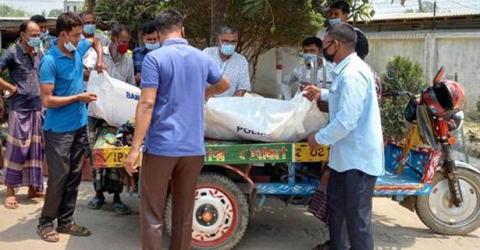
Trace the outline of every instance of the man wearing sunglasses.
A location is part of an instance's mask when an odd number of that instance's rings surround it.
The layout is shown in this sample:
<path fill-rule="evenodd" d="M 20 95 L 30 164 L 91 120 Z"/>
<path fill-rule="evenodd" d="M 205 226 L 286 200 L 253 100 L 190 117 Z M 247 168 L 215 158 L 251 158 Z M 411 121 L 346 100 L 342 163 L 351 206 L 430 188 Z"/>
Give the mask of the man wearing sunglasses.
<path fill-rule="evenodd" d="M 215 97 L 238 96 L 244 96 L 246 92 L 251 90 L 249 67 L 248 63 L 245 57 L 235 51 L 238 40 L 238 34 L 235 28 L 228 26 L 222 26 L 219 30 L 218 35 L 217 46 L 207 48 L 203 51 L 211 56 L 224 75 L 231 81 L 231 87 L 225 92 L 221 94 L 215 95 Z"/>
<path fill-rule="evenodd" d="M 354 28 L 350 24 L 343 23 L 332 26 L 328 29 L 324 39 L 322 53 L 325 59 L 336 64 L 332 71 L 332 86 L 328 91 L 309 84 L 305 89 L 304 96 L 310 100 L 328 100 L 330 120 L 328 125 L 309 137 L 308 141 L 313 150 L 321 145 L 330 145 L 329 165 L 330 171 L 327 189 L 328 224 L 330 235 L 330 243 L 318 246 L 314 249 L 340 249 L 373 250 L 373 241 L 371 221 L 372 213 L 372 199 L 376 178 L 383 173 L 383 142 L 379 108 L 375 88 L 374 77 L 370 68 L 355 52 L 355 45 L 357 41 L 357 35 Z"/>

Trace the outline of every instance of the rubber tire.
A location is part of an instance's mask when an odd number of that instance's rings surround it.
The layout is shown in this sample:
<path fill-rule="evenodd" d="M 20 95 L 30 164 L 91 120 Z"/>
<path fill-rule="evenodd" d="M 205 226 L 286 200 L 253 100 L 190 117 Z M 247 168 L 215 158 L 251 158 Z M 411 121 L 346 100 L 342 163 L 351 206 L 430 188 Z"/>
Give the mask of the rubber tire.
<path fill-rule="evenodd" d="M 477 213 L 476 218 L 466 225 L 461 227 L 457 227 L 453 226 L 450 227 L 438 222 L 430 211 L 428 199 L 429 199 L 429 195 L 425 196 L 417 196 L 416 203 L 416 212 L 421 221 L 430 229 L 436 233 L 444 235 L 452 235 L 464 236 L 480 227 L 480 212 L 476 211 Z M 480 174 L 470 170 L 462 168 L 458 168 L 458 177 L 463 180 L 468 182 L 475 190 L 480 195 Z M 437 172 L 434 177 L 432 181 L 432 186 L 434 186 L 440 181 L 445 179 L 444 175 L 440 172 Z M 480 203 L 480 200 L 476 201 Z"/>
<path fill-rule="evenodd" d="M 247 228 L 249 220 L 249 208 L 245 196 L 234 182 L 228 178 L 222 175 L 214 173 L 202 173 L 197 180 L 197 186 L 201 186 L 203 184 L 208 184 L 219 187 L 225 193 L 229 193 L 229 197 L 232 197 L 232 203 L 235 203 L 238 215 L 234 231 L 230 238 L 225 241 L 221 244 L 213 247 L 203 247 L 192 244 L 192 249 L 201 250 L 229 250 L 234 248 L 242 239 Z M 171 193 L 168 195 L 164 217 L 164 225 L 169 235 L 171 235 L 172 223 L 171 217 L 172 211 L 172 198 Z"/>

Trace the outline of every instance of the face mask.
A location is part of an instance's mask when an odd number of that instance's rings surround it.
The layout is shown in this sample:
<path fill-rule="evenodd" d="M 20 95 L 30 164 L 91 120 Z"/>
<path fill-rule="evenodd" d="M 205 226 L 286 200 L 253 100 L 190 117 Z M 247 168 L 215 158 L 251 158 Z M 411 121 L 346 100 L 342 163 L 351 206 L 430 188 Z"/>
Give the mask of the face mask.
<path fill-rule="evenodd" d="M 227 56 L 228 56 L 232 55 L 235 51 L 235 47 L 237 46 L 233 45 L 226 45 L 222 44 L 221 49 L 220 49 L 223 54 Z"/>
<path fill-rule="evenodd" d="M 336 51 L 332 54 L 331 55 L 327 53 L 328 48 L 333 44 L 333 42 L 325 48 L 322 49 L 322 54 L 324 58 L 328 61 L 333 63 L 334 57 L 336 54 L 338 50 Z"/>
<path fill-rule="evenodd" d="M 87 24 L 83 26 L 83 30 L 86 34 L 90 34 L 90 35 L 94 33 L 96 28 L 96 25 L 94 24 Z"/>
<path fill-rule="evenodd" d="M 318 58 L 317 60 L 318 56 L 316 54 L 310 53 L 304 53 L 303 56 L 304 61 L 311 60 L 315 63 L 316 61 L 317 63 Z"/>
<path fill-rule="evenodd" d="M 35 48 L 33 47 L 37 47 L 39 46 L 41 41 L 39 37 L 30 37 L 28 42 L 27 43 L 30 47 Z"/>
<path fill-rule="evenodd" d="M 121 54 L 123 55 L 124 54 L 128 51 L 129 47 L 128 48 L 128 44 L 123 44 L 125 45 L 121 45 L 117 46 L 117 51 Z"/>
<path fill-rule="evenodd" d="M 341 23 L 341 18 L 333 18 L 335 19 L 330 19 L 328 20 L 330 25 L 332 25 L 330 26 L 336 25 Z"/>
<path fill-rule="evenodd" d="M 49 34 L 48 30 L 45 32 L 41 32 L 40 35 L 40 39 L 42 39 L 42 40 L 46 38 L 47 38 L 48 34 Z"/>
<path fill-rule="evenodd" d="M 152 51 L 159 48 L 160 47 L 160 43 L 158 42 L 152 44 L 150 43 L 146 43 L 145 46 L 146 49 Z"/>
<path fill-rule="evenodd" d="M 72 52 L 78 49 L 70 42 L 67 43 L 65 43 L 64 46 L 69 52 Z"/>

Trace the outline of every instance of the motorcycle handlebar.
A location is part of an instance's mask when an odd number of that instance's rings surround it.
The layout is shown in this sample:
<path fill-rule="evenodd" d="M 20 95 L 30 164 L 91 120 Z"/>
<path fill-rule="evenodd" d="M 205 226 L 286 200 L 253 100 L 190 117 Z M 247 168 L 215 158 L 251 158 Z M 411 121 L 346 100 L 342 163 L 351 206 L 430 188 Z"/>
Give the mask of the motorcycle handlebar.
<path fill-rule="evenodd" d="M 391 92 L 382 94 L 382 97 L 392 97 L 405 96 L 409 96 L 410 99 L 414 99 L 415 97 L 416 96 L 412 93 L 408 91 L 402 90 L 398 90 Z"/>

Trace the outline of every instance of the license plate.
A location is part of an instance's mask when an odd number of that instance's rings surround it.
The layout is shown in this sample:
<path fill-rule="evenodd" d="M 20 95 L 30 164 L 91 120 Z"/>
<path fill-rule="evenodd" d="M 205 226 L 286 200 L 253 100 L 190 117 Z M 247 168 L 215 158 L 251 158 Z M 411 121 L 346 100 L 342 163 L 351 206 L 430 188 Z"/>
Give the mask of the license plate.
<path fill-rule="evenodd" d="M 94 167 L 99 168 L 107 168 L 124 167 L 124 163 L 130 150 L 130 147 L 118 147 L 114 148 L 110 148 L 94 149 L 93 151 L 94 163 Z M 139 166 L 141 163 L 142 154 L 141 153 L 137 163 Z"/>
<path fill-rule="evenodd" d="M 329 146 L 321 146 L 318 150 L 314 150 L 309 147 L 308 143 L 295 143 L 293 159 L 294 162 L 313 162 L 328 161 Z"/>

